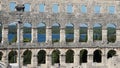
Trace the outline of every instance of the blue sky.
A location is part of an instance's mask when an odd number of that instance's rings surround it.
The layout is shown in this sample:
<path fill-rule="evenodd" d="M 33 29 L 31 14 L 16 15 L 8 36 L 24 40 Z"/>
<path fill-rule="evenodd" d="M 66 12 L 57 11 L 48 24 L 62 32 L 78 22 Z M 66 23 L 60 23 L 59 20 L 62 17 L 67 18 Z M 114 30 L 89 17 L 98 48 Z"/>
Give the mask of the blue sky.
<path fill-rule="evenodd" d="M 53 4 L 52 8 L 51 8 L 54 13 L 58 13 L 59 9 L 58 4 Z M 66 9 L 67 13 L 72 13 L 73 11 L 72 4 L 68 4 Z M 82 13 L 86 13 L 90 11 L 87 11 L 87 7 L 84 5 L 83 4 L 80 8 L 80 10 Z M 115 7 L 113 6 L 109 6 L 108 9 L 105 10 L 108 10 L 109 13 L 112 14 L 115 12 Z M 10 11 L 15 11 L 16 2 L 15 4 L 15 2 L 11 2 L 10 5 Z M 44 12 L 45 10 L 45 5 L 44 4 L 40 4 L 39 6 L 39 10 L 40 12 Z M 98 6 L 95 6 L 93 11 L 96 13 L 100 13 L 100 8 L 102 7 Z M 29 12 L 30 10 L 30 4 L 25 4 L 25 12 Z M 30 25 L 28 24 L 26 24 L 24 25 L 30 27 Z M 43 26 L 45 25 L 41 24 L 39 25 Z M 67 25 L 71 26 L 73 25 L 69 24 Z M 87 25 L 82 25 L 85 26 Z M 97 26 L 99 26 L 98 24 Z M 110 26 L 112 26 L 111 24 Z"/>

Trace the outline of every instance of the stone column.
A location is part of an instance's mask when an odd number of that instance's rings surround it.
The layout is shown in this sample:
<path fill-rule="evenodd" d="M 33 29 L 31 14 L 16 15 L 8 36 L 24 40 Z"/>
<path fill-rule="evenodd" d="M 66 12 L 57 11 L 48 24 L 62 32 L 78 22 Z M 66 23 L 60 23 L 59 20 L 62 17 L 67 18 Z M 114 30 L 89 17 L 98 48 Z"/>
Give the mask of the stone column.
<path fill-rule="evenodd" d="M 74 28 L 74 40 L 75 44 L 77 42 L 79 42 L 79 36 L 80 38 L 79 32 L 79 28 Z"/>
<path fill-rule="evenodd" d="M 88 51 L 88 56 L 87 57 L 88 63 L 92 63 L 93 61 L 93 55 L 92 51 Z"/>
<path fill-rule="evenodd" d="M 65 54 L 60 54 L 60 66 L 65 66 Z"/>
<path fill-rule="evenodd" d="M 51 27 L 46 27 L 46 43 L 52 43 L 52 31 Z"/>
<path fill-rule="evenodd" d="M 92 28 L 88 28 L 88 41 L 86 42 L 91 43 L 93 42 L 93 29 Z"/>
<path fill-rule="evenodd" d="M 103 28 L 102 31 L 102 42 L 105 43 L 107 42 L 107 29 Z"/>
<path fill-rule="evenodd" d="M 31 41 L 32 43 L 37 42 L 37 28 L 33 27 L 32 28 L 32 37 Z"/>
<path fill-rule="evenodd" d="M 8 43 L 8 27 L 3 25 L 2 28 L 2 43 Z"/>
<path fill-rule="evenodd" d="M 31 63 L 33 68 L 36 68 L 38 63 L 37 62 L 37 56 L 34 52 L 32 55 Z"/>
<path fill-rule="evenodd" d="M 23 41 L 23 29 L 21 27 L 17 26 L 18 27 L 17 30 L 17 42 L 19 42 L 18 38 L 20 34 L 20 43 L 24 42 Z M 19 29 L 20 27 L 20 31 L 19 33 Z M 20 26 L 21 26 L 21 25 L 20 24 Z"/>
<path fill-rule="evenodd" d="M 60 41 L 61 43 L 65 43 L 65 28 L 60 28 Z"/>
<path fill-rule="evenodd" d="M 4 52 L 2 58 L 2 63 L 3 61 L 6 65 L 6 68 L 7 68 L 8 64 L 8 50 L 4 50 Z"/>
<path fill-rule="evenodd" d="M 116 32 L 116 42 L 119 42 L 120 40 L 120 29 L 117 29 Z"/>
<path fill-rule="evenodd" d="M 79 54 L 74 54 L 74 64 L 75 66 L 79 66 L 79 62 L 80 60 L 79 61 L 79 57 L 80 59 Z"/>
<path fill-rule="evenodd" d="M 51 56 L 52 55 L 48 54 L 46 56 L 46 62 L 47 68 L 50 68 L 52 62 L 51 61 Z"/>

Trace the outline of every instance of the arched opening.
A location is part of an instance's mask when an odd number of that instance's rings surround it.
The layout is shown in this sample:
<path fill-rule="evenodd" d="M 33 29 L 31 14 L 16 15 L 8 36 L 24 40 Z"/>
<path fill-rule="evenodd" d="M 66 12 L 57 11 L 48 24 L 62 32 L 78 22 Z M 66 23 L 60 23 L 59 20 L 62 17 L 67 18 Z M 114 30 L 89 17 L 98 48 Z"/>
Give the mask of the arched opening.
<path fill-rule="evenodd" d="M 60 57 L 59 59 L 60 51 L 58 50 L 54 50 L 52 53 L 52 64 L 59 63 L 60 63 L 60 59 L 59 61 Z"/>
<path fill-rule="evenodd" d="M 46 25 L 44 23 L 40 23 L 39 25 L 38 23 L 38 29 L 37 27 L 38 31 L 37 30 L 38 33 L 38 42 L 45 42 L 46 40 Z"/>
<path fill-rule="evenodd" d="M 24 23 L 23 28 L 23 42 L 30 42 L 31 40 L 31 29 L 32 25 L 29 23 Z"/>
<path fill-rule="evenodd" d="M 8 56 L 8 59 L 9 63 L 17 63 L 17 52 L 15 51 L 11 51 Z"/>
<path fill-rule="evenodd" d="M 113 24 L 108 24 L 107 27 L 107 38 L 108 42 L 110 42 L 114 43 L 116 40 L 116 26 Z"/>
<path fill-rule="evenodd" d="M 96 50 L 95 52 L 94 50 L 93 58 L 93 62 L 101 63 L 102 61 L 102 52 L 100 50 Z"/>
<path fill-rule="evenodd" d="M 74 61 L 74 51 L 72 50 L 68 50 L 66 53 L 66 61 L 65 59 L 66 63 L 73 63 Z"/>
<path fill-rule="evenodd" d="M 99 24 L 94 24 L 93 29 L 93 41 L 100 40 L 102 40 L 102 26 Z"/>
<path fill-rule="evenodd" d="M 12 43 L 17 41 L 17 25 L 14 21 L 12 24 L 11 22 L 8 26 L 8 39 L 9 43 Z"/>
<path fill-rule="evenodd" d="M 80 64 L 83 63 L 87 63 L 87 52 L 88 54 L 87 50 L 84 49 L 80 51 Z"/>
<path fill-rule="evenodd" d="M 0 21 L 0 43 L 2 40 L 2 23 Z"/>
<path fill-rule="evenodd" d="M 2 60 L 3 53 L 1 51 L 0 54 L 0 60 Z"/>
<path fill-rule="evenodd" d="M 46 52 L 44 50 L 40 50 L 38 53 L 37 57 L 38 61 L 38 65 L 41 64 L 45 64 L 46 62 Z"/>
<path fill-rule="evenodd" d="M 74 28 L 73 24 L 69 23 L 70 24 L 66 24 L 65 33 L 66 31 L 66 42 L 73 42 L 74 38 Z"/>
<path fill-rule="evenodd" d="M 79 32 L 80 35 L 79 42 L 87 42 L 87 37 L 88 39 L 87 35 L 87 32 L 88 28 L 87 24 L 80 24 L 80 34 Z"/>
<path fill-rule="evenodd" d="M 57 23 L 56 23 L 52 25 L 52 42 L 59 42 L 60 38 L 60 25 Z"/>
<path fill-rule="evenodd" d="M 109 50 L 107 54 L 107 57 L 108 59 L 114 57 L 112 56 L 116 56 L 116 51 L 114 50 Z"/>
<path fill-rule="evenodd" d="M 26 50 L 23 54 L 23 65 L 31 64 L 31 60 L 32 52 L 30 50 Z"/>

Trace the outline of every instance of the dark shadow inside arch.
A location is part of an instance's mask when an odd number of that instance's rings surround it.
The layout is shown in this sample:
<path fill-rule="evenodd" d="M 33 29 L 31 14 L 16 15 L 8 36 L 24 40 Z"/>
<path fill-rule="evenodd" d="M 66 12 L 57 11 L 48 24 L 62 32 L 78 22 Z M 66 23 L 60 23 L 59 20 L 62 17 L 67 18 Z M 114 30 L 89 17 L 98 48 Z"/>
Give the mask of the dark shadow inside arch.
<path fill-rule="evenodd" d="M 2 23 L 0 21 L 0 44 L 2 40 Z"/>
<path fill-rule="evenodd" d="M 3 53 L 1 51 L 0 54 L 0 60 L 2 60 Z"/>
<path fill-rule="evenodd" d="M 68 24 L 66 24 L 65 32 L 66 36 L 66 42 L 73 42 L 74 38 L 74 25 L 70 23 Z"/>
<path fill-rule="evenodd" d="M 100 40 L 102 40 L 102 26 L 99 24 L 95 24 L 93 28 L 93 41 Z"/>
<path fill-rule="evenodd" d="M 26 50 L 23 54 L 23 65 L 31 64 L 31 60 L 32 52 L 30 50 Z"/>
<path fill-rule="evenodd" d="M 10 44 L 17 41 L 17 26 L 15 22 L 11 23 L 8 25 L 8 40 Z"/>
<path fill-rule="evenodd" d="M 54 43 L 55 42 L 59 42 L 60 38 L 60 25 L 58 23 L 54 23 L 52 26 L 52 42 Z"/>
<path fill-rule="evenodd" d="M 65 59 L 66 63 L 73 63 L 74 61 L 74 51 L 72 50 L 68 50 L 66 53 L 66 61 Z"/>
<path fill-rule="evenodd" d="M 87 24 L 80 24 L 80 28 L 79 33 L 80 31 L 79 35 L 80 34 L 79 42 L 87 42 L 87 37 L 88 39 L 87 32 L 88 28 Z"/>
<path fill-rule="evenodd" d="M 59 54 L 60 56 L 60 51 L 58 50 L 54 50 L 52 53 L 52 64 L 59 63 L 60 63 L 60 59 Z"/>
<path fill-rule="evenodd" d="M 116 56 L 116 51 L 115 50 L 111 50 L 107 53 L 107 57 L 108 59 L 114 57 L 112 56 Z"/>
<path fill-rule="evenodd" d="M 24 25 L 23 30 L 23 42 L 30 42 L 31 40 L 31 29 L 32 25 L 29 23 L 24 23 L 23 27 Z"/>
<path fill-rule="evenodd" d="M 95 52 L 94 50 L 93 58 L 93 62 L 101 63 L 102 61 L 102 52 L 100 50 L 96 50 Z"/>
<path fill-rule="evenodd" d="M 87 50 L 81 50 L 80 53 L 80 64 L 83 63 L 87 63 L 87 52 L 88 54 Z"/>
<path fill-rule="evenodd" d="M 110 42 L 114 43 L 116 40 L 116 26 L 113 24 L 108 24 L 107 27 L 107 38 L 108 42 Z"/>
<path fill-rule="evenodd" d="M 17 52 L 15 51 L 11 51 L 8 56 L 8 59 L 9 63 L 17 63 Z"/>
<path fill-rule="evenodd" d="M 37 30 L 39 31 L 37 31 L 38 35 L 38 42 L 45 42 L 46 40 L 46 24 L 42 23 L 39 23 L 38 26 Z"/>
<path fill-rule="evenodd" d="M 44 50 L 40 50 L 38 53 L 37 57 L 38 61 L 38 65 L 43 64 L 47 63 L 46 62 L 46 52 Z"/>

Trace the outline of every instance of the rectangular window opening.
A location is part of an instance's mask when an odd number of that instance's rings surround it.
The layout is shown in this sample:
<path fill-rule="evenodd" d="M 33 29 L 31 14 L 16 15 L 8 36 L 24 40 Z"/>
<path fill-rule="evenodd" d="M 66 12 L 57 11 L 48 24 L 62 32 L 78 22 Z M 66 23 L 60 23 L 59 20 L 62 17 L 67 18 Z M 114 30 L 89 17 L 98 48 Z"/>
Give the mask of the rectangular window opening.
<path fill-rule="evenodd" d="M 81 8 L 81 12 L 83 13 L 87 13 L 87 9 L 86 5 L 82 5 Z"/>
<path fill-rule="evenodd" d="M 10 2 L 10 11 L 15 11 L 15 9 L 16 3 L 14 2 Z"/>
<path fill-rule="evenodd" d="M 109 6 L 108 11 L 110 14 L 114 14 L 115 12 L 115 6 Z"/>
<path fill-rule="evenodd" d="M 53 4 L 53 5 L 52 9 L 53 13 L 58 13 L 58 4 Z"/>
<path fill-rule="evenodd" d="M 39 11 L 41 12 L 45 12 L 45 4 L 40 4 L 39 7 Z"/>
<path fill-rule="evenodd" d="M 30 4 L 26 4 L 24 5 L 25 7 L 25 12 L 29 12 L 30 10 Z"/>
<path fill-rule="evenodd" d="M 72 13 L 73 11 L 72 5 L 67 5 L 67 13 Z"/>
<path fill-rule="evenodd" d="M 100 6 L 95 6 L 94 9 L 95 14 L 96 13 L 100 13 Z"/>

